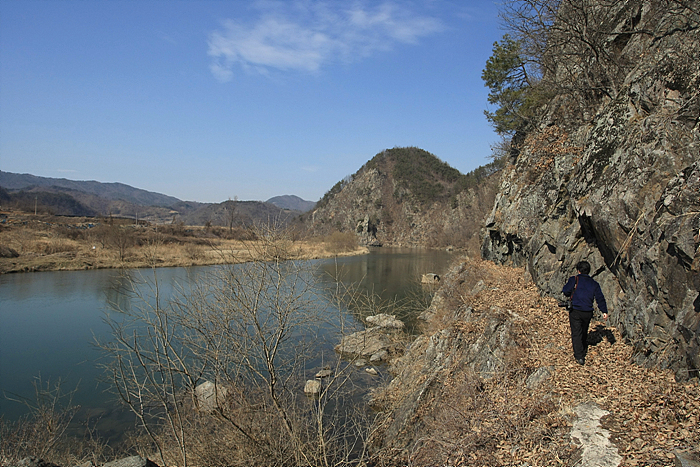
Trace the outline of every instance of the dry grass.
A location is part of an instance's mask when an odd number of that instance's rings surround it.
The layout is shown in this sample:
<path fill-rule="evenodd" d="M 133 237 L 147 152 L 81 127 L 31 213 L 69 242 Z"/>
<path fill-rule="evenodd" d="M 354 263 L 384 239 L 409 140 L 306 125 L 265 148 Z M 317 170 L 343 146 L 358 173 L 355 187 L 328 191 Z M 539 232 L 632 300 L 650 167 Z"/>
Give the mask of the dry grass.
<path fill-rule="evenodd" d="M 76 465 L 90 462 L 94 465 L 98 465 L 118 454 L 103 440 L 98 437 L 88 420 L 79 428 L 73 421 L 79 407 L 72 404 L 72 391 L 65 392 L 60 382 L 41 381 L 38 377 L 34 382 L 35 393 L 33 398 L 21 398 L 10 395 L 5 395 L 8 399 L 23 403 L 28 409 L 28 414 L 15 421 L 6 421 L 0 417 L 0 465 L 13 465 L 28 456 L 33 456 L 62 465 Z"/>
<path fill-rule="evenodd" d="M 224 237 L 215 236 L 214 229 L 176 225 L 157 226 L 133 225 L 127 220 L 111 220 L 61 218 L 12 212 L 0 226 L 0 244 L 2 248 L 0 260 L 0 273 L 59 270 L 71 270 L 127 267 L 132 268 L 186 266 L 224 264 L 250 261 L 259 251 L 262 243 L 256 240 L 253 231 L 236 231 L 231 234 L 226 230 L 216 231 Z M 358 247 L 356 239 L 337 233 L 327 237 L 304 240 L 284 240 L 290 244 L 280 245 L 280 251 L 292 252 L 290 259 L 311 259 L 367 253 L 366 248 Z M 270 256 L 275 257 L 275 252 L 269 251 Z"/>

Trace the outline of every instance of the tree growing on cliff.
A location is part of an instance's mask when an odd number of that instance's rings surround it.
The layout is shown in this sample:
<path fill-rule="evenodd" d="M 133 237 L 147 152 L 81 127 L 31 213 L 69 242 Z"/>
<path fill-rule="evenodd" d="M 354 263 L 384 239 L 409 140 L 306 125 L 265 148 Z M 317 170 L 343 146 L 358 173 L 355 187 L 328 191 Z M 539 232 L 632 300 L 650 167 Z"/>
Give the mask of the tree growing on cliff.
<path fill-rule="evenodd" d="M 502 135 L 511 135 L 516 131 L 527 126 L 530 121 L 528 113 L 530 105 L 528 96 L 531 91 L 533 82 L 522 55 L 522 43 L 506 35 L 498 42 L 494 43 L 492 55 L 488 60 L 481 76 L 486 85 L 490 90 L 488 97 L 488 102 L 497 106 L 496 112 L 484 111 L 487 118 L 492 124 L 497 132 Z"/>
<path fill-rule="evenodd" d="M 527 95 L 533 101 L 546 102 L 555 95 L 565 97 L 567 120 L 585 119 L 603 99 L 617 97 L 627 73 L 639 63 L 639 50 L 626 51 L 626 46 L 634 36 L 642 36 L 653 42 L 674 34 L 700 29 L 700 10 L 696 2 L 684 0 L 656 0 L 641 2 L 619 2 L 612 0 L 505 0 L 501 6 L 499 15 L 511 41 L 501 41 L 502 47 L 494 50 L 492 67 L 514 70 L 521 66 L 537 77 L 539 82 Z M 496 102 L 505 109 L 494 116 L 499 128 L 508 128 L 511 121 L 504 118 L 519 108 L 519 81 L 512 82 L 497 76 L 516 97 L 511 98 L 507 93 Z M 517 60 L 510 56 L 517 44 Z"/>

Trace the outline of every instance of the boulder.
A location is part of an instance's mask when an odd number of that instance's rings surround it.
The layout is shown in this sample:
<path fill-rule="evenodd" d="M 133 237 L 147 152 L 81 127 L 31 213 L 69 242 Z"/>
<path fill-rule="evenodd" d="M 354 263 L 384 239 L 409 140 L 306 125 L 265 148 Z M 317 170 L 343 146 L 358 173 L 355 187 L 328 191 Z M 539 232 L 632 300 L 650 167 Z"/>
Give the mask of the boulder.
<path fill-rule="evenodd" d="M 421 278 L 421 283 L 426 284 L 433 284 L 437 283 L 441 280 L 440 279 L 439 275 L 433 273 L 429 273 L 427 274 L 423 274 Z"/>
<path fill-rule="evenodd" d="M 342 338 L 340 343 L 335 348 L 336 352 L 344 356 L 368 360 L 383 351 L 387 352 L 387 355 L 398 352 L 401 347 L 401 337 L 394 332 L 386 332 L 393 328 L 384 328 L 378 326 L 362 331 L 357 332 Z"/>
<path fill-rule="evenodd" d="M 371 324 L 382 328 L 399 329 L 403 329 L 405 324 L 401 321 L 395 318 L 395 315 L 390 315 L 382 313 L 377 315 L 369 316 L 365 319 L 366 322 Z"/>
<path fill-rule="evenodd" d="M 304 393 L 308 396 L 316 396 L 320 394 L 322 390 L 322 382 L 316 379 L 312 380 L 307 380 L 304 387 Z"/>
<path fill-rule="evenodd" d="M 209 380 L 195 387 L 195 397 L 197 401 L 199 409 L 207 413 L 213 412 L 216 408 L 218 406 L 222 404 L 228 394 L 228 389 L 221 385 L 217 385 Z"/>
<path fill-rule="evenodd" d="M 372 355 L 369 359 L 370 363 L 378 363 L 386 360 L 389 358 L 389 354 L 387 350 L 383 349 L 378 352 Z"/>

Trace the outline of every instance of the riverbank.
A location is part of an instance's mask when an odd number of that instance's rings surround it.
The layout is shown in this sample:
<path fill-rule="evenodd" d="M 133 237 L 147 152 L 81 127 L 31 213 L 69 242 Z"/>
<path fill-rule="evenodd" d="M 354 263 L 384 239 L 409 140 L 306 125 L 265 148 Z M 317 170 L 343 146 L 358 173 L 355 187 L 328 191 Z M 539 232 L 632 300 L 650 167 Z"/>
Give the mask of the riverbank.
<path fill-rule="evenodd" d="M 128 219 L 104 218 L 74 218 L 3 211 L 0 215 L 0 274 L 26 272 L 115 268 L 178 267 L 240 263 L 264 256 L 277 257 L 284 251 L 284 259 L 313 259 L 365 254 L 369 249 L 358 245 L 354 235 L 338 233 L 320 238 L 301 238 L 298 233 L 288 229 L 263 232 L 258 229 L 188 226 L 180 224 L 152 225 Z"/>

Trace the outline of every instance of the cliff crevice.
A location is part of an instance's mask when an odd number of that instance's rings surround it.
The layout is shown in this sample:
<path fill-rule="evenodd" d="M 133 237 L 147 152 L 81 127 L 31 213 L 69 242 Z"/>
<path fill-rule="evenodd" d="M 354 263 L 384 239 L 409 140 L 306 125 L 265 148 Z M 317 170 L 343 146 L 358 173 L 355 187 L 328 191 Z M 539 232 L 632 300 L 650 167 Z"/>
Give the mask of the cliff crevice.
<path fill-rule="evenodd" d="M 556 298 L 567 278 L 574 274 L 577 261 L 588 260 L 612 308 L 611 321 L 635 348 L 634 361 L 672 369 L 679 378 L 696 377 L 700 362 L 700 236 L 700 66 L 700 33 L 697 27 L 680 27 L 698 23 L 697 11 L 688 10 L 682 22 L 677 11 L 664 12 L 657 2 L 629 2 L 619 5 L 620 14 L 610 18 L 608 44 L 626 66 L 614 93 L 591 104 L 590 118 L 575 124 L 565 118 L 569 99 L 566 95 L 556 96 L 545 109 L 541 125 L 525 136 L 513 163 L 504 170 L 500 189 L 483 235 L 482 256 L 499 263 L 526 267 L 540 291 Z M 635 32 L 621 35 L 631 25 L 624 23 L 633 17 Z"/>

